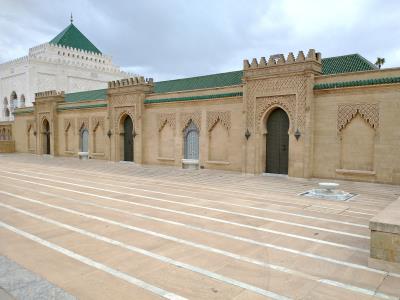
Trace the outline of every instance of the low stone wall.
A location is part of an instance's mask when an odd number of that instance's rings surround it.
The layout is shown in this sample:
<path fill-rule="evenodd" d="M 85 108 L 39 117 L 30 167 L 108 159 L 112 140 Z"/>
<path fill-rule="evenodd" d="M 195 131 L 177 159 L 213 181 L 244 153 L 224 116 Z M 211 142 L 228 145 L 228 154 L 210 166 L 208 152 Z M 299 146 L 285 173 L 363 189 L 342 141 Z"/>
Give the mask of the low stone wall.
<path fill-rule="evenodd" d="M 371 220 L 369 225 L 371 232 L 370 251 L 369 266 L 375 268 L 387 271 L 400 273 L 400 198 L 388 206 Z"/>
<path fill-rule="evenodd" d="M 11 153 L 15 152 L 15 141 L 6 141 L 0 140 L 0 153 Z"/>

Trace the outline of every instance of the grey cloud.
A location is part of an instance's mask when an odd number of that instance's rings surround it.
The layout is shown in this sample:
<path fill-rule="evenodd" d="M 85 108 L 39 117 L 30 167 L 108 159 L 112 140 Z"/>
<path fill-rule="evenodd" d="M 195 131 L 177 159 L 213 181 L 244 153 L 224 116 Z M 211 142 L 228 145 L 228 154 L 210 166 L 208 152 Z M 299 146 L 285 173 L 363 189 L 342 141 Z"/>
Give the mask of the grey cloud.
<path fill-rule="evenodd" d="M 386 67 L 400 66 L 400 47 L 396 37 L 400 36 L 400 5 L 398 1 L 363 1 L 359 2 L 339 1 L 232 1 L 222 0 L 186 1 L 180 0 L 118 1 L 72 0 L 63 2 L 27 0 L 23 1 L 1 0 L 0 25 L 0 63 L 25 54 L 28 48 L 50 40 L 69 24 L 69 14 L 73 11 L 76 26 L 102 51 L 113 56 L 115 63 L 130 71 L 153 77 L 157 80 L 227 71 L 240 69 L 244 58 L 267 56 L 271 54 L 315 48 L 322 53 L 324 57 L 353 53 L 360 53 L 373 62 L 377 56 L 384 56 L 387 62 Z"/>

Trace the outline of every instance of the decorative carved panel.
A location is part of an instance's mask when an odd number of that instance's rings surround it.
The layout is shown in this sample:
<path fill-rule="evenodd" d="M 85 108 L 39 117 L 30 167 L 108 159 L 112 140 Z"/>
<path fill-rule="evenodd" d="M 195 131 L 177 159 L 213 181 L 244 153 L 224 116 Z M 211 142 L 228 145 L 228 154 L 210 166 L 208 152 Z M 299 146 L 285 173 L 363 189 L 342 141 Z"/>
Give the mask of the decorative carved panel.
<path fill-rule="evenodd" d="M 273 106 L 278 105 L 282 107 L 289 115 L 290 122 L 294 122 L 295 118 L 296 106 L 296 95 L 285 95 L 283 96 L 276 96 L 257 98 L 256 101 L 256 111 L 255 118 L 257 124 L 260 124 L 261 119 L 265 112 Z M 256 131 L 259 132 L 259 126 L 256 126 Z M 293 126 L 293 124 L 290 125 Z"/>
<path fill-rule="evenodd" d="M 111 98 L 110 104 L 115 107 L 124 106 L 135 106 L 136 96 L 132 95 L 116 95 Z"/>
<path fill-rule="evenodd" d="M 115 118 L 114 123 L 114 128 L 118 131 L 120 120 L 121 122 L 121 118 L 125 115 L 129 115 L 131 117 L 132 121 L 135 121 L 136 112 L 136 108 L 134 104 L 133 106 L 127 107 L 122 107 L 114 108 L 114 114 Z"/>
<path fill-rule="evenodd" d="M 182 132 L 188 126 L 190 122 L 191 121 L 195 124 L 199 131 L 201 130 L 201 115 L 199 111 L 195 111 L 197 112 L 184 112 L 180 114 L 180 118 L 181 124 L 180 124 Z"/>
<path fill-rule="evenodd" d="M 83 128 L 89 129 L 89 117 L 81 117 L 77 119 L 78 121 L 78 127 L 77 127 L 80 131 Z"/>
<path fill-rule="evenodd" d="M 210 131 L 217 122 L 220 121 L 221 123 L 227 130 L 229 133 L 231 126 L 231 113 L 228 111 L 208 111 L 207 114 L 207 130 Z"/>
<path fill-rule="evenodd" d="M 92 128 L 94 131 L 97 127 L 98 126 L 103 129 L 104 129 L 104 117 L 93 117 L 91 118 L 92 124 Z"/>
<path fill-rule="evenodd" d="M 253 128 L 257 119 L 257 110 L 256 106 L 257 98 L 264 98 L 273 95 L 290 95 L 288 94 L 296 95 L 294 103 L 290 109 L 292 115 L 292 119 L 295 123 L 293 126 L 302 130 L 305 126 L 306 96 L 306 84 L 307 78 L 303 76 L 297 75 L 295 76 L 291 76 L 276 78 L 253 80 L 250 81 L 245 85 L 247 94 L 246 101 L 247 116 L 246 123 L 247 128 Z"/>
<path fill-rule="evenodd" d="M 49 123 L 51 129 L 50 113 L 39 113 L 39 118 L 38 118 L 40 123 L 39 123 L 41 127 L 42 127 L 42 125 L 45 118 Z"/>
<path fill-rule="evenodd" d="M 64 119 L 64 128 L 63 126 L 64 131 L 68 131 L 67 130 L 70 125 L 70 130 L 72 130 L 73 132 L 74 128 L 74 120 L 72 119 Z"/>
<path fill-rule="evenodd" d="M 162 128 L 167 124 L 170 126 L 175 130 L 176 126 L 176 114 L 174 113 L 159 113 L 158 116 L 158 129 L 160 132 Z"/>
<path fill-rule="evenodd" d="M 30 120 L 27 120 L 27 128 L 26 126 L 27 133 L 31 128 L 34 131 L 36 131 L 36 124 L 34 119 Z"/>
<path fill-rule="evenodd" d="M 337 127 L 338 131 L 340 131 L 345 128 L 348 123 L 358 114 L 373 128 L 375 129 L 379 127 L 379 108 L 378 104 L 358 103 L 360 104 L 340 104 L 338 107 Z"/>

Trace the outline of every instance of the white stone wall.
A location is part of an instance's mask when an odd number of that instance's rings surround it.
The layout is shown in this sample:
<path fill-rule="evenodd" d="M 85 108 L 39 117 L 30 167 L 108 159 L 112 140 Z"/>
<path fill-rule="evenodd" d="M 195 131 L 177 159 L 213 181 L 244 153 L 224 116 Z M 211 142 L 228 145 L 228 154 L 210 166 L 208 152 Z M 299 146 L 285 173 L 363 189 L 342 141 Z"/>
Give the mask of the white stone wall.
<path fill-rule="evenodd" d="M 17 96 L 16 106 L 20 107 L 24 105 L 22 99 L 25 98 L 25 106 L 31 106 L 36 92 L 51 90 L 64 91 L 67 93 L 107 88 L 107 82 L 132 76 L 133 75 L 122 71 L 112 63 L 112 58 L 109 56 L 67 47 L 53 45 L 47 43 L 31 48 L 27 56 L 4 63 L 0 65 L 0 121 L 12 120 L 13 103 L 9 100 L 14 91 Z M 6 118 L 6 109 L 10 110 L 10 117 Z M 3 102 L 6 97 L 8 105 Z"/>

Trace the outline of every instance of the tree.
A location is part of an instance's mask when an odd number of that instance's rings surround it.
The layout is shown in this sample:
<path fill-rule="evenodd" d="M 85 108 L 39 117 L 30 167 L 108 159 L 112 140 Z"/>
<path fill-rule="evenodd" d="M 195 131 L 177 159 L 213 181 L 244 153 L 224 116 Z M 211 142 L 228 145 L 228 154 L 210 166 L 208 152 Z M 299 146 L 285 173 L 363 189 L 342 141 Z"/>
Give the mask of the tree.
<path fill-rule="evenodd" d="M 376 67 L 377 65 L 380 70 L 381 66 L 385 63 L 385 58 L 383 58 L 377 57 L 377 59 L 375 63 Z"/>

